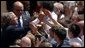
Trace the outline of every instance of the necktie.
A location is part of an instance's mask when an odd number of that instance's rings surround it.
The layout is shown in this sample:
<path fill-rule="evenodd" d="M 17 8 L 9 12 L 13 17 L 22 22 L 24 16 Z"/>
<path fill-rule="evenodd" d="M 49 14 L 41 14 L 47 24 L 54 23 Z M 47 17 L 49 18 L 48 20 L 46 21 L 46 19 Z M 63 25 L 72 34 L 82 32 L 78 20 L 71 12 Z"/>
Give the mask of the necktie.
<path fill-rule="evenodd" d="M 22 28 L 21 27 L 20 16 L 18 19 L 18 28 Z"/>

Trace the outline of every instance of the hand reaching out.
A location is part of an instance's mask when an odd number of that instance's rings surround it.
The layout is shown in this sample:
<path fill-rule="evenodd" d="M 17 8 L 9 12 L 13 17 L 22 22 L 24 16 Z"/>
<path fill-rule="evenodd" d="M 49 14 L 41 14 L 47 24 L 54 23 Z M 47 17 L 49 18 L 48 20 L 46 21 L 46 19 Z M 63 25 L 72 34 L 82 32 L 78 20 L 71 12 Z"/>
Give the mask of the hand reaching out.
<path fill-rule="evenodd" d="M 43 11 L 45 15 L 46 15 L 51 18 L 51 12 L 49 10 L 45 9 Z"/>
<path fill-rule="evenodd" d="M 36 38 L 36 42 L 35 47 L 39 47 L 40 43 L 41 44 L 43 40 L 41 39 L 40 41 L 39 38 Z"/>

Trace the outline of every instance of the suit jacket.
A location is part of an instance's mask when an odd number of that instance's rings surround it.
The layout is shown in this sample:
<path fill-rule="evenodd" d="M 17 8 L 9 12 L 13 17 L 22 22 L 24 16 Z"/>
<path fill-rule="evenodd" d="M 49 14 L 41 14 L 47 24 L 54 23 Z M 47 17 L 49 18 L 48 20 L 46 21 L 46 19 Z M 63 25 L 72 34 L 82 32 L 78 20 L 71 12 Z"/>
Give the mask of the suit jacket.
<path fill-rule="evenodd" d="M 28 11 L 24 11 L 23 15 L 22 13 L 23 24 L 23 28 L 24 28 L 26 32 L 30 30 L 29 26 L 30 18 L 31 20 L 30 15 Z"/>
<path fill-rule="evenodd" d="M 5 47 L 7 47 L 18 38 L 20 38 L 26 35 L 27 31 L 31 30 L 29 28 L 30 16 L 30 14 L 26 11 L 22 14 L 23 24 L 23 28 L 18 28 L 15 26 L 8 24 L 8 23 L 2 26 L 2 30 L 3 30 L 1 34 L 1 41 L 2 45 L 0 46 Z"/>
<path fill-rule="evenodd" d="M 3 30 L 1 38 L 2 47 L 9 47 L 9 45 L 15 44 L 13 43 L 17 40 L 16 39 L 23 37 L 26 33 L 25 33 L 23 28 L 17 28 L 17 27 L 13 25 L 9 25 L 8 28 L 7 26 L 5 30 L 4 28 L 4 32 Z"/>

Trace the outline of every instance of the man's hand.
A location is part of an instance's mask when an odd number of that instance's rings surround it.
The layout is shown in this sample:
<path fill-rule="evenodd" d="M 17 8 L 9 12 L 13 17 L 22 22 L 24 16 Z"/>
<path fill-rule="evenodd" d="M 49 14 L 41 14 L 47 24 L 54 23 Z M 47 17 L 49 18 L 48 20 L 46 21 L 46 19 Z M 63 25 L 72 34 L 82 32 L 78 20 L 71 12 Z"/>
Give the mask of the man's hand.
<path fill-rule="evenodd" d="M 36 43 L 35 47 L 39 47 L 39 46 L 42 42 L 44 40 L 39 40 L 39 38 L 36 39 Z"/>
<path fill-rule="evenodd" d="M 51 12 L 49 10 L 45 9 L 43 11 L 45 15 L 51 18 L 53 18 L 51 16 Z"/>

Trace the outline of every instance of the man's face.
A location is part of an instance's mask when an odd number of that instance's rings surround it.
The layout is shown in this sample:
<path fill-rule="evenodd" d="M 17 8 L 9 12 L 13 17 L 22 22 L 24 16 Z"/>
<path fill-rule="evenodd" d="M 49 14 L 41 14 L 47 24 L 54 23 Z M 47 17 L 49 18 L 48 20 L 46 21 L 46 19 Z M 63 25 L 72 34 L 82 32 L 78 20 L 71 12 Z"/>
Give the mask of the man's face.
<path fill-rule="evenodd" d="M 61 13 L 61 11 L 62 9 L 55 7 L 54 9 L 55 13 L 59 16 Z"/>
<path fill-rule="evenodd" d="M 39 14 L 39 20 L 42 21 L 44 20 L 44 16 L 45 16 L 43 12 Z"/>
<path fill-rule="evenodd" d="M 15 6 L 13 12 L 14 10 L 14 13 L 18 16 L 22 15 L 24 8 L 23 6 Z"/>

